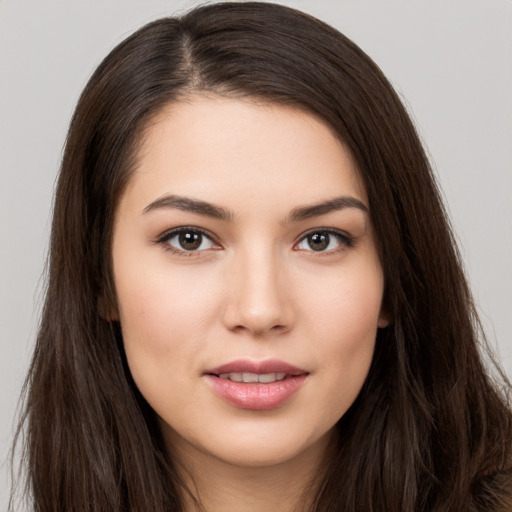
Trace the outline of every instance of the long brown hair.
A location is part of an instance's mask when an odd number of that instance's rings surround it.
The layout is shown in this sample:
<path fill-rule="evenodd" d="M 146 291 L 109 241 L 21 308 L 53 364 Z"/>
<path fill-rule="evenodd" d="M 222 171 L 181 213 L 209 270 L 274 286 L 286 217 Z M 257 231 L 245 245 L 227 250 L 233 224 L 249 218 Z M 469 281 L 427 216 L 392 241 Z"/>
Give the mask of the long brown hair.
<path fill-rule="evenodd" d="M 372 367 L 358 399 L 338 423 L 339 438 L 312 510 L 319 512 L 465 511 L 494 512 L 512 509 L 512 415 L 508 404 L 509 384 L 498 370 L 495 383 L 488 374 L 479 351 L 485 344 L 452 233 L 425 153 L 404 107 L 378 67 L 361 49 L 333 28 L 299 11 L 268 3 L 229 3 L 199 7 L 181 17 L 160 19 L 145 26 L 116 47 L 98 67 L 83 92 L 71 122 L 55 197 L 46 300 L 26 388 L 25 407 L 18 434 L 24 433 L 25 459 L 32 506 L 39 512 L 72 511 L 182 511 L 180 496 L 186 492 L 165 449 L 151 410 L 134 385 L 126 364 L 119 325 L 101 318 L 102 304 L 116 301 L 110 262 L 111 232 L 116 205 L 136 161 L 145 125 L 162 107 L 192 92 L 203 91 L 296 107 L 317 115 L 332 127 L 352 153 L 365 184 L 386 281 L 385 304 L 393 323 L 379 330 Z"/>

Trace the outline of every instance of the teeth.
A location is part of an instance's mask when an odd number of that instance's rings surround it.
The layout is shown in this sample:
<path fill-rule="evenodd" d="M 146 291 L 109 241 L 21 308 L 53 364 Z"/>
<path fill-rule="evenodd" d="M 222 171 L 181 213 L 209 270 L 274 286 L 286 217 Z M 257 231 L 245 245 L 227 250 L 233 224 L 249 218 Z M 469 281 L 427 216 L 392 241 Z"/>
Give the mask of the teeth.
<path fill-rule="evenodd" d="M 230 373 L 219 374 L 219 378 L 230 380 L 235 382 L 254 383 L 270 383 L 283 380 L 286 376 L 286 373 L 279 372 L 277 373 L 257 374 L 253 373 L 243 373 L 234 372 Z"/>
<path fill-rule="evenodd" d="M 259 381 L 258 374 L 250 373 L 243 373 L 242 375 L 244 384 L 245 383 L 256 383 Z"/>

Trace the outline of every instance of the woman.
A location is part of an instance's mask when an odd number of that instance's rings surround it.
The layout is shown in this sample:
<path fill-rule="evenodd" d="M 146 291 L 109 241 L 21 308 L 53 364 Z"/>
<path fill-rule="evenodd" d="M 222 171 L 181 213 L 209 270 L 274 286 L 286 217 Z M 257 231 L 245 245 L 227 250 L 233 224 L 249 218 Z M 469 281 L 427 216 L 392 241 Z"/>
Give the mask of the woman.
<path fill-rule="evenodd" d="M 331 27 L 291 9 L 266 3 L 227 3 L 197 8 L 181 18 L 162 19 L 146 26 L 115 48 L 97 69 L 83 93 L 71 123 L 55 200 L 47 297 L 28 384 L 25 415 L 29 482 L 35 510 L 310 511 L 506 511 L 512 507 L 511 445 L 512 423 L 506 395 L 489 378 L 480 359 L 478 322 L 448 223 L 425 155 L 409 117 L 383 74 L 361 50 Z"/>

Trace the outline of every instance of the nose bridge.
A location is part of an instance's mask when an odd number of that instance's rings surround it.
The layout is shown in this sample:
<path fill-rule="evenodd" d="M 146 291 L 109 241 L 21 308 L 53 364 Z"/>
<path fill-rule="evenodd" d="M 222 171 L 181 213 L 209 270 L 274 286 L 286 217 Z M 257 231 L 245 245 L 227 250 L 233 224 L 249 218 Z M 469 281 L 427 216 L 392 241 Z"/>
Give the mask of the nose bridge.
<path fill-rule="evenodd" d="M 287 301 L 285 270 L 282 259 L 273 247 L 265 244 L 253 245 L 239 250 L 233 259 L 229 282 L 228 301 L 226 308 L 225 320 L 227 328 L 249 331 L 254 334 L 259 335 L 273 331 L 282 331 L 288 329 L 292 320 L 291 316 L 291 304 Z"/>

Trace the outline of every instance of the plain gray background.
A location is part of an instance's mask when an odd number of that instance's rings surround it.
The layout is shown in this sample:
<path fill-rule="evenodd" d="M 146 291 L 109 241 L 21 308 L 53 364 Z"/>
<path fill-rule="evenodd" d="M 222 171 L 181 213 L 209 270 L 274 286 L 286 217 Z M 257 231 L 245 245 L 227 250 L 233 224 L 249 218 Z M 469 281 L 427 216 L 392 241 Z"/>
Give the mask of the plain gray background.
<path fill-rule="evenodd" d="M 492 346 L 496 348 L 508 375 L 512 377 L 512 257 L 512 63 L 512 0 L 434 0 L 368 1 L 298 0 L 281 2 L 299 8 L 329 22 L 354 40 L 377 62 L 405 100 L 431 156 L 440 179 L 476 299 Z M 52 193 L 68 123 L 79 94 L 96 65 L 112 47 L 145 22 L 189 8 L 200 1 L 126 0 L 0 0 L 0 334 L 0 462 L 0 510 L 6 509 L 8 491 L 6 457 L 12 437 L 15 409 L 34 339 L 41 302 L 42 279 L 49 228 Z"/>

